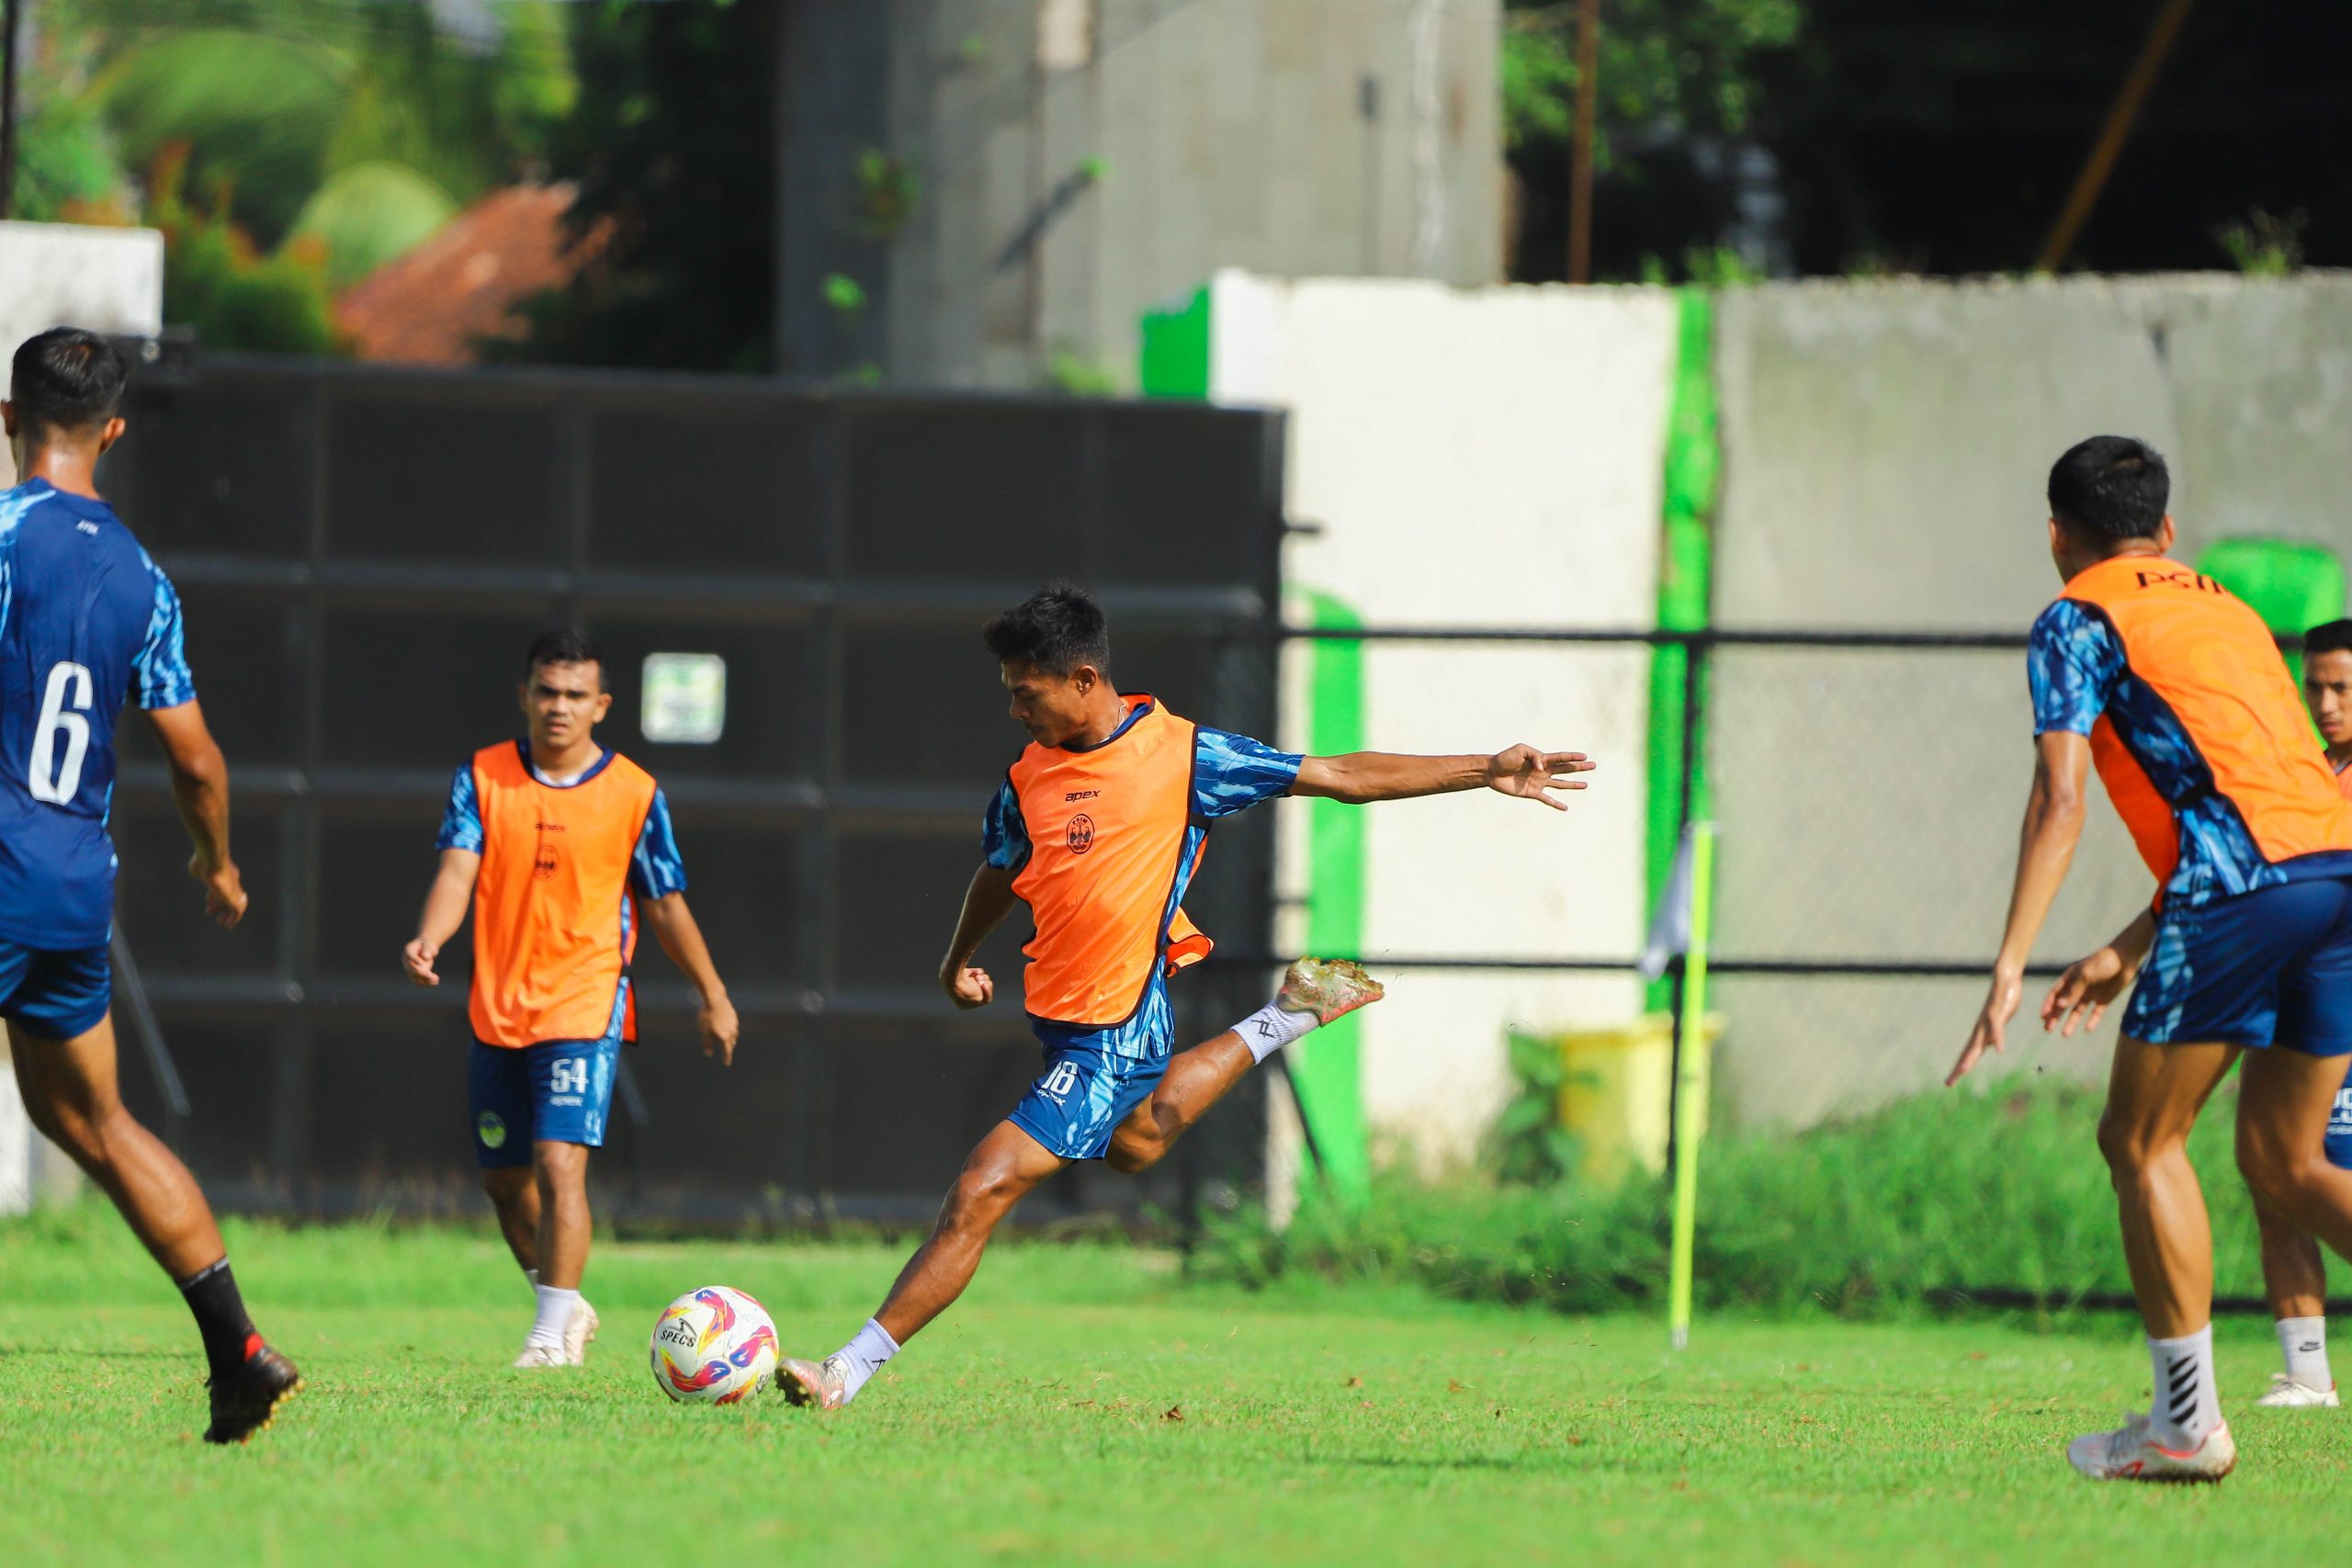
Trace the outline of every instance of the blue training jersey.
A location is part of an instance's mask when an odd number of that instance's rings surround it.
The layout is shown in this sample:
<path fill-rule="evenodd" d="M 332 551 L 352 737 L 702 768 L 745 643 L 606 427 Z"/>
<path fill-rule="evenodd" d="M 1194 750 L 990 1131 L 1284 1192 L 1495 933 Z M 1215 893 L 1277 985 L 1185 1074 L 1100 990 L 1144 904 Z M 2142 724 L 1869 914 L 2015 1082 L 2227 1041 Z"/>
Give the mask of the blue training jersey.
<path fill-rule="evenodd" d="M 115 859 L 107 824 L 116 771 L 114 725 L 128 695 L 147 710 L 182 705 L 196 696 L 184 652 L 181 608 L 170 582 L 106 503 L 57 491 L 42 479 L 0 491 L 0 938 L 44 951 L 102 946 L 111 935 Z"/>

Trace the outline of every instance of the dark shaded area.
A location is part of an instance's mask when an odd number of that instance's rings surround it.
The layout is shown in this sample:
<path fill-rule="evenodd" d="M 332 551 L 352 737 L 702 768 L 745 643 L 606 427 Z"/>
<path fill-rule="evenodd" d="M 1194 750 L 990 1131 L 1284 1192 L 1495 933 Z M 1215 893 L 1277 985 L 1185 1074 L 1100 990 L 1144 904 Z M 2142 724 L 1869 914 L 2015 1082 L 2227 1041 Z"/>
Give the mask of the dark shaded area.
<path fill-rule="evenodd" d="M 1800 274 L 1898 271 L 1949 275 L 2029 269 L 2159 9 L 2158 0 L 1809 0 L 1806 27 L 1796 46 L 1758 60 L 1756 138 L 1778 158 L 1791 256 Z M 2232 267 L 2216 231 L 2263 212 L 2288 222 L 2309 265 L 2352 265 L 2352 7 L 2307 0 L 2207 0 L 2197 7 L 2068 265 L 2111 272 Z M 1706 144 L 1686 138 L 1643 151 L 1636 128 L 1622 128 L 1596 194 L 1596 270 L 1601 276 L 1636 277 L 1647 254 L 1673 263 L 1722 236 L 1732 201 L 1723 179 L 1697 166 Z M 1512 155 L 1525 203 L 1518 276 L 1558 277 L 1565 246 L 1566 145 L 1534 141 Z"/>
<path fill-rule="evenodd" d="M 538 372 L 449 375 L 216 357 L 188 384 L 133 386 L 134 437 L 108 457 L 103 483 L 183 592 L 190 660 L 235 774 L 234 840 L 255 903 L 233 933 L 204 923 L 153 736 L 129 725 L 116 808 L 121 916 L 194 1104 L 179 1145 L 220 1201 L 288 1213 L 476 1210 L 464 1101 L 469 934 L 450 944 L 439 989 L 407 987 L 394 963 L 435 865 L 434 837 L 456 767 L 517 731 L 517 659 L 543 626 L 582 624 L 605 642 L 616 706 L 599 735 L 655 773 L 672 799 L 697 916 L 744 1022 L 731 1072 L 695 1053 L 688 989 L 649 944 L 638 962 L 643 1045 L 624 1057 L 651 1115 L 639 1124 L 621 1097 L 600 1174 L 612 1213 L 657 1224 L 788 1224 L 924 1216 L 971 1144 L 1008 1111 L 1039 1067 L 1019 998 L 1021 915 L 980 950 L 1004 999 L 960 1015 L 939 994 L 934 973 L 978 854 L 981 811 L 1023 743 L 978 630 L 986 615 L 1071 571 L 1102 591 L 1125 674 L 1189 718 L 1272 733 L 1281 416 L 1172 402 L 907 397 L 791 389 L 773 380 Z M 1032 1201 L 1030 1220 L 1178 1212 L 1255 1180 L 1263 1158 L 1263 1097 L 1252 1086 L 1147 1180 L 1073 1174 Z M 1190 912 L 1239 953 L 1271 946 L 1272 814 L 1222 823 Z M 653 652 L 717 654 L 726 661 L 726 723 L 716 743 L 655 740 L 645 732 L 644 661 Z M 1263 999 L 1264 975 L 1235 964 L 1187 976 L 1174 989 L 1184 1042 L 1206 1038 Z M 1136 519 L 1184 538 L 1191 570 L 1173 573 Z M 153 1109 L 153 1074 L 127 1064 L 132 1100 Z M 250 461 L 254 429 L 273 435 L 274 471 Z M 687 485 L 665 454 L 682 446 L 701 458 Z"/>
<path fill-rule="evenodd" d="M 523 343 L 492 347 L 494 357 L 517 361 L 758 373 L 773 367 L 774 62 L 783 7 L 779 0 L 675 0 L 662 5 L 581 4 L 570 7 L 579 106 L 554 140 L 549 173 L 580 186 L 568 225 L 577 239 L 611 225 L 610 248 L 569 288 L 538 297 L 522 310 L 531 327 Z"/>

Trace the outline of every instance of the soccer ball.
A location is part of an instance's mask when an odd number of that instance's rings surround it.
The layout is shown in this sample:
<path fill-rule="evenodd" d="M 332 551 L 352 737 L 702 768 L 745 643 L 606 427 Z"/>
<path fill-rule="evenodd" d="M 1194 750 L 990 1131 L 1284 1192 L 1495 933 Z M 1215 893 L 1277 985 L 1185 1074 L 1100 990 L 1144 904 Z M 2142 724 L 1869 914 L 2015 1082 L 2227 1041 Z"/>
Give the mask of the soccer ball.
<path fill-rule="evenodd" d="M 778 1342 L 770 1316 L 754 1298 L 727 1286 L 707 1286 L 678 1297 L 663 1310 L 654 1328 L 650 1348 L 650 1367 L 656 1382 L 673 1401 L 728 1404 L 741 1400 L 771 1378 L 778 1361 Z"/>

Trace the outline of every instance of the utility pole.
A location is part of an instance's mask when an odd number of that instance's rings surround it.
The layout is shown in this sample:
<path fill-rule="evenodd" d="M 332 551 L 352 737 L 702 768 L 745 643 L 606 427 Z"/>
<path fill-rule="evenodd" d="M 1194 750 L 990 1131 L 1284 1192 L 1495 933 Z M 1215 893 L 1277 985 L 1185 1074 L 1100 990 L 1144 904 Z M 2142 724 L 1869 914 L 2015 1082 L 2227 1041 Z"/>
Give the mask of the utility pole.
<path fill-rule="evenodd" d="M 17 156 L 19 14 L 21 0 L 0 0 L 0 220 L 11 217 Z"/>
<path fill-rule="evenodd" d="M 2037 271 L 2054 272 L 2071 251 L 2094 208 L 2192 6 L 2195 0 L 2166 0 L 2106 120 L 2061 213 L 2045 242 L 2037 263 Z"/>
<path fill-rule="evenodd" d="M 1589 283 L 1591 276 L 1591 245 L 1593 154 L 1597 112 L 1597 87 L 1600 0 L 1578 0 L 1576 117 L 1571 158 L 1567 281 L 1573 284 Z"/>

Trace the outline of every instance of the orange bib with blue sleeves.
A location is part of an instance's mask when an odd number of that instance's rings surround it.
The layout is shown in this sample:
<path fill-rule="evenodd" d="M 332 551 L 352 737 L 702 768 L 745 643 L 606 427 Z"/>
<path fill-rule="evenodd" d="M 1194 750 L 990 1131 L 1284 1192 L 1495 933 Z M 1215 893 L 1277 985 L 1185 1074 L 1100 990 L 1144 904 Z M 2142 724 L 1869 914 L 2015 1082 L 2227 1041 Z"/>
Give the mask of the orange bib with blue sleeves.
<path fill-rule="evenodd" d="M 608 1034 L 633 952 L 638 919 L 629 880 L 633 857 L 657 789 L 652 776 L 616 752 L 594 776 L 569 787 L 545 785 L 533 776 L 517 744 L 509 740 L 477 752 L 472 768 L 484 842 L 474 896 L 474 965 L 469 1013 L 476 1036 L 486 1044 L 518 1048 L 552 1041 L 596 1041 Z M 634 996 L 622 1010 L 622 1038 L 635 1039 Z"/>
<path fill-rule="evenodd" d="M 2097 609 L 2121 641 L 2129 671 L 2170 709 L 2211 774 L 2211 793 L 2229 802 L 2263 861 L 2273 866 L 2306 855 L 2352 850 L 2352 807 L 2333 775 L 2272 635 L 2256 613 L 2214 581 L 2174 561 L 2152 557 L 2116 557 L 2086 570 L 2066 584 L 2064 597 Z M 2107 716 L 2100 717 L 2090 736 L 2094 764 L 2159 886 L 2169 884 L 2181 853 L 2177 804 L 2166 799 Z"/>
<path fill-rule="evenodd" d="M 1081 752 L 1031 744 L 1009 772 L 1032 851 L 1012 888 L 1031 908 L 1036 932 L 1026 947 L 1025 1005 L 1030 1015 L 1046 1021 L 1084 1028 L 1111 1027 L 1132 1017 L 1163 964 L 1168 974 L 1204 958 L 1213 945 L 1173 903 L 1192 811 L 1196 728 L 1146 697 L 1129 697 L 1129 706 L 1150 703 L 1148 709 L 1103 746 Z"/>

